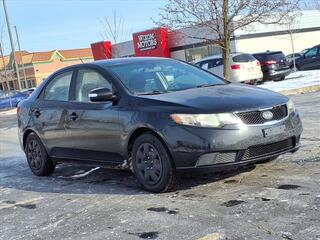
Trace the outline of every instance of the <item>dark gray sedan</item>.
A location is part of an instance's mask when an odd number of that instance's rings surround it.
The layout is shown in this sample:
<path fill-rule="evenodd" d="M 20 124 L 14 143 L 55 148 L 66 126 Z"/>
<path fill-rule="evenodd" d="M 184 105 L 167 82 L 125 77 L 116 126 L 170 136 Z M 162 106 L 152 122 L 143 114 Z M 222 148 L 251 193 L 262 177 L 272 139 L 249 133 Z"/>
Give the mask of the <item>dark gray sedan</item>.
<path fill-rule="evenodd" d="M 201 169 L 225 169 L 272 159 L 286 152 L 293 152 L 298 149 L 302 126 L 298 113 L 290 99 L 275 92 L 241 84 L 233 84 L 199 68 L 176 60 L 159 58 L 127 58 L 95 62 L 68 67 L 54 73 L 43 82 L 28 99 L 19 104 L 18 111 L 19 137 L 30 167 L 33 173 L 40 176 L 52 174 L 57 163 L 72 162 L 96 165 L 106 167 L 127 167 L 131 169 L 142 186 L 148 191 L 161 192 L 169 190 L 173 185 L 177 171 Z"/>

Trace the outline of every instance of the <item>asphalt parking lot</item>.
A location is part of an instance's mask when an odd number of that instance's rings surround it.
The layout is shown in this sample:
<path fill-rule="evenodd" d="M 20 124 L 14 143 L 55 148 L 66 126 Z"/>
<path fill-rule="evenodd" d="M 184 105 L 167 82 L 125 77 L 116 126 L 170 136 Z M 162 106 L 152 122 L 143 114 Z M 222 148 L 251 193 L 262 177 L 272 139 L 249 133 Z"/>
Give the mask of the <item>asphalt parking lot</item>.
<path fill-rule="evenodd" d="M 25 157 L 18 144 L 15 114 L 0 112 L 0 239 L 162 239 L 283 239 L 287 240 L 306 239 L 320 239 L 320 92 L 292 96 L 301 115 L 304 126 L 301 149 L 294 154 L 285 154 L 274 161 L 231 172 L 208 174 L 186 174 L 182 176 L 179 184 L 174 192 L 159 194 L 151 194 L 140 189 L 135 179 L 130 172 L 89 167 L 65 165 L 59 165 L 51 177 L 37 177 L 32 174 L 27 165 Z"/>

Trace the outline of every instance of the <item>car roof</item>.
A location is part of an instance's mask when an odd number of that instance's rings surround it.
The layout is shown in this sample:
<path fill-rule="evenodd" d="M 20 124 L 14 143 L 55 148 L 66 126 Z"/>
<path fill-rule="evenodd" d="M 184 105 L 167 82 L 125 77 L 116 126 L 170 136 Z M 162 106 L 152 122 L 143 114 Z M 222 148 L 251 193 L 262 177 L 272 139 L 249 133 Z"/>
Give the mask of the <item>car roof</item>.
<path fill-rule="evenodd" d="M 140 63 L 153 61 L 157 61 L 161 60 L 161 61 L 165 60 L 172 61 L 180 61 L 171 58 L 157 57 L 127 57 L 125 58 L 116 58 L 110 59 L 100 60 L 84 63 L 76 64 L 65 67 L 58 70 L 48 77 L 48 78 L 54 74 L 58 74 L 65 71 L 79 67 L 94 66 L 106 67 L 110 66 L 126 64 L 135 63 Z"/>
<path fill-rule="evenodd" d="M 263 52 L 254 53 L 251 55 L 258 55 L 267 54 L 271 54 L 284 53 L 281 51 L 267 51 Z"/>
<path fill-rule="evenodd" d="M 167 60 L 173 60 L 172 58 L 154 57 L 128 57 L 124 58 L 116 58 L 112 59 L 102 60 L 95 61 L 90 63 L 91 64 L 97 65 L 105 67 L 105 66 L 109 66 L 123 64 L 136 63 L 140 63 L 148 61 L 152 61 Z"/>
<path fill-rule="evenodd" d="M 213 55 L 203 58 L 199 60 L 195 61 L 195 63 L 197 63 L 208 60 L 223 58 L 222 54 L 217 54 Z M 236 52 L 232 53 L 229 55 L 232 57 L 242 54 L 247 54 L 251 55 L 250 53 Z"/>

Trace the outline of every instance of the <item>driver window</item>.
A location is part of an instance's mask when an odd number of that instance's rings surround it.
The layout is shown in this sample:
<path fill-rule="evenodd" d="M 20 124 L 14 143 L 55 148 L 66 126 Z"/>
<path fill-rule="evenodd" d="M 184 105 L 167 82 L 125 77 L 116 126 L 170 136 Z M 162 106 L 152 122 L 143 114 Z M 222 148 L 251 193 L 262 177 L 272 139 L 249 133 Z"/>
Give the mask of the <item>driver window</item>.
<path fill-rule="evenodd" d="M 78 71 L 76 83 L 76 101 L 81 102 L 91 102 L 88 96 L 91 90 L 98 88 L 108 88 L 112 91 L 112 86 L 110 82 L 105 79 L 102 75 L 95 71 L 90 69 L 82 69 Z"/>
<path fill-rule="evenodd" d="M 319 48 L 315 47 L 313 48 L 312 48 L 308 51 L 305 53 L 305 57 L 307 58 L 311 58 L 316 56 L 318 51 L 318 49 Z"/>

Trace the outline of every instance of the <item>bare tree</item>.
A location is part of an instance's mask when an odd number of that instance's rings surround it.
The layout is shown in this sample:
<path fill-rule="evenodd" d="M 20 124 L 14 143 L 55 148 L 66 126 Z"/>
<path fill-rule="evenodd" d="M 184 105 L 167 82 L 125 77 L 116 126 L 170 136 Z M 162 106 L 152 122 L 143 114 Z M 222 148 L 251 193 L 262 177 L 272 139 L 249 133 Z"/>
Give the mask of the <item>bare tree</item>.
<path fill-rule="evenodd" d="M 230 67 L 229 63 L 230 47 L 230 40 L 236 30 L 246 28 L 254 23 L 269 24 L 282 24 L 285 20 L 287 15 L 299 7 L 299 0 L 211 0 L 170 0 L 165 7 L 161 9 L 160 20 L 156 22 L 159 25 L 163 25 L 167 26 L 171 29 L 177 29 L 195 27 L 204 29 L 204 34 L 193 34 L 189 34 L 189 37 L 205 41 L 209 44 L 214 44 L 222 49 L 224 64 L 224 75 L 226 79 L 230 79 Z"/>
<path fill-rule="evenodd" d="M 109 40 L 114 44 L 120 43 L 119 42 L 130 38 L 129 35 L 128 31 L 126 31 L 124 19 L 120 16 L 118 16 L 116 11 L 113 11 L 113 13 L 111 17 L 105 17 L 105 18 L 101 20 L 104 30 L 102 34 L 103 39 L 105 39 Z M 111 54 L 112 57 L 118 57 L 118 55 L 114 50 Z"/>

